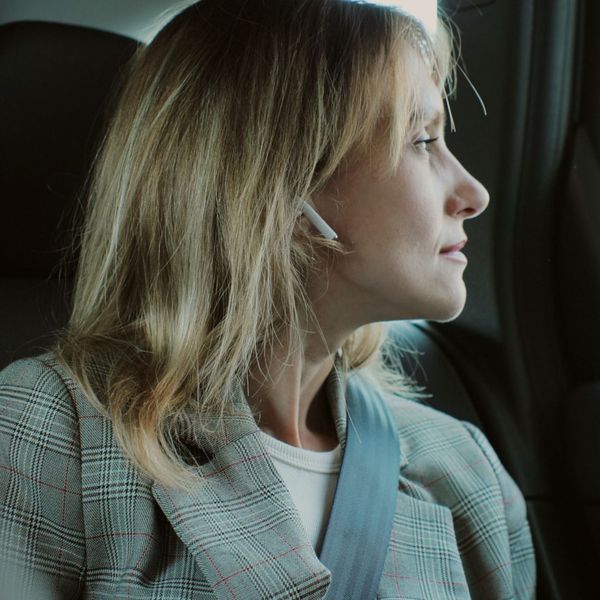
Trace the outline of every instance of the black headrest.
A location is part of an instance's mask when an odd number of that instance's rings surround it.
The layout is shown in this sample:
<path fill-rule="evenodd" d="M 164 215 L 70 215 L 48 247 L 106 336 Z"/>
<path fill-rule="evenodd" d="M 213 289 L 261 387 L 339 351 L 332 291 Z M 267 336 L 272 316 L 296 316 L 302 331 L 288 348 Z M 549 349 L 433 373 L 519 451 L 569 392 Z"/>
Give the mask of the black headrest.
<path fill-rule="evenodd" d="M 126 62 L 136 49 L 137 41 L 120 35 L 84 27 L 46 22 L 23 21 L 0 26 L 0 185 L 3 213 L 0 222 L 0 276 L 47 276 L 60 260 L 62 248 L 69 242 L 76 199 L 103 131 L 107 102 Z"/>

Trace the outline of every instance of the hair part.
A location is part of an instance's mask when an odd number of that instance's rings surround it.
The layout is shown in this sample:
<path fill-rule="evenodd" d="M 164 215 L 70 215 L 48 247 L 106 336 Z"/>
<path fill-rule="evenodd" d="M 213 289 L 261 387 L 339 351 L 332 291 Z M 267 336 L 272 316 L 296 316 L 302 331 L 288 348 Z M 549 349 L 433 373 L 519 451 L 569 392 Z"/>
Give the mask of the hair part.
<path fill-rule="evenodd" d="M 418 50 L 442 90 L 452 67 L 450 34 L 441 20 L 435 39 L 429 40 L 417 22 L 396 11 L 372 5 L 335 0 L 222 1 L 203 0 L 182 11 L 161 30 L 149 45 L 140 47 L 130 62 L 90 175 L 86 214 L 80 244 L 76 239 L 72 251 L 79 254 L 70 322 L 58 336 L 54 351 L 95 405 L 111 418 L 116 438 L 140 472 L 169 486 L 184 486 L 194 472 L 178 450 L 177 440 L 194 423 L 213 436 L 221 433 L 208 425 L 228 411 L 228 401 L 255 361 L 259 361 L 283 335 L 289 342 L 289 357 L 302 350 L 302 314 L 311 310 L 305 284 L 327 252 L 345 253 L 344 244 L 315 235 L 299 220 L 303 199 L 320 190 L 352 154 L 373 152 L 375 133 L 384 122 L 385 169 L 400 161 L 414 104 L 406 64 L 409 49 Z M 382 351 L 387 325 L 378 322 L 357 329 L 343 344 L 344 370 L 360 370 L 390 394 L 419 397 L 419 391 L 404 373 L 385 367 Z M 103 356 L 106 379 L 100 383 L 91 380 L 91 363 Z"/>

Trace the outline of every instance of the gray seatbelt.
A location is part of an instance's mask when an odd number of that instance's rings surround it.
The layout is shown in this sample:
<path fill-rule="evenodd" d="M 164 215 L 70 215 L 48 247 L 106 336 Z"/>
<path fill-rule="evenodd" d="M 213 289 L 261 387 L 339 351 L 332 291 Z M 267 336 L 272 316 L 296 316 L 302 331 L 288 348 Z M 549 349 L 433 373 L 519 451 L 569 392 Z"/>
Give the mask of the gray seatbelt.
<path fill-rule="evenodd" d="M 347 382 L 346 399 L 350 417 L 347 421 L 345 449 L 328 525 L 319 559 L 332 573 L 332 580 L 326 596 L 326 600 L 372 600 L 376 597 L 382 575 L 390 537 L 397 499 L 400 458 L 400 448 L 396 425 L 383 397 L 358 377 L 350 375 Z"/>

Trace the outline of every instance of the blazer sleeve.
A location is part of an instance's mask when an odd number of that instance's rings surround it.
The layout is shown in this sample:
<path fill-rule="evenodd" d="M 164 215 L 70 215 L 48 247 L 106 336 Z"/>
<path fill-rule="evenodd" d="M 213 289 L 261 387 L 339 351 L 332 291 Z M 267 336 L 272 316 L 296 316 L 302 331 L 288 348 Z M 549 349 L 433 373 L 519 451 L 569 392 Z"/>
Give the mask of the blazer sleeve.
<path fill-rule="evenodd" d="M 0 372 L 0 557 L 0 594 L 7 598 L 51 600 L 79 598 L 85 567 L 85 540 L 82 504 L 81 463 L 78 420 L 70 391 L 56 370 L 36 358 L 18 360 Z"/>
<path fill-rule="evenodd" d="M 526 512 L 526 504 L 523 496 L 517 485 L 501 463 L 496 453 L 487 439 L 480 429 L 468 422 L 462 421 L 464 425 L 489 462 L 497 478 L 502 492 L 505 518 L 508 531 L 513 579 L 514 599 L 529 600 L 535 598 L 536 572 L 536 565 L 531 534 Z"/>

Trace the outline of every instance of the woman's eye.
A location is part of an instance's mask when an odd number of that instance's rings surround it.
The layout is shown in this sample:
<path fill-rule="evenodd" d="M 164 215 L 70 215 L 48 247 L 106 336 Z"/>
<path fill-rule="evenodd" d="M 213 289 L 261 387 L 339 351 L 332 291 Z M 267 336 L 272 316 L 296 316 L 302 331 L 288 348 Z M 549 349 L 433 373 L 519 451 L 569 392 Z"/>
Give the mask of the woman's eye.
<path fill-rule="evenodd" d="M 435 137 L 433 138 L 427 138 L 418 140 L 414 143 L 416 147 L 420 150 L 423 150 L 428 152 L 430 151 L 429 146 L 429 145 L 434 143 L 435 142 L 439 139 L 439 137 Z"/>

